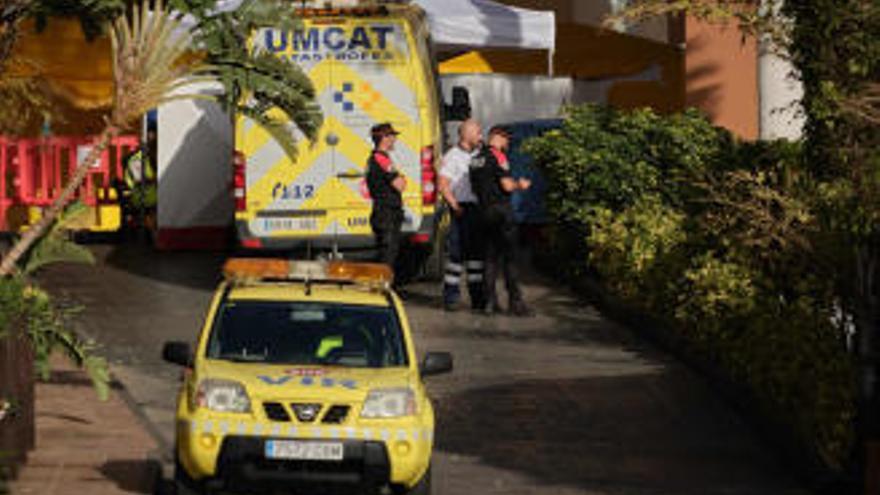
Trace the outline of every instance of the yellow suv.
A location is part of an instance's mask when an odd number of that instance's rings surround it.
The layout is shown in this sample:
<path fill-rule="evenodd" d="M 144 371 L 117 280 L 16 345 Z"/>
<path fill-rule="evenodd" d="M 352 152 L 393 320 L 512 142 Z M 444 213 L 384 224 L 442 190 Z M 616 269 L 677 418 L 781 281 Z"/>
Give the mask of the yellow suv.
<path fill-rule="evenodd" d="M 452 371 L 452 356 L 447 353 L 428 353 L 419 367 L 409 325 L 400 299 L 388 288 L 391 272 L 385 265 L 337 262 L 305 262 L 271 259 L 231 259 L 224 266 L 225 281 L 220 284 L 194 351 L 186 342 L 165 343 L 163 359 L 186 368 L 176 413 L 175 482 L 179 493 L 206 493 L 214 490 L 252 492 L 298 491 L 376 493 L 389 487 L 393 493 L 430 494 L 430 464 L 434 434 L 434 412 L 421 378 Z"/>

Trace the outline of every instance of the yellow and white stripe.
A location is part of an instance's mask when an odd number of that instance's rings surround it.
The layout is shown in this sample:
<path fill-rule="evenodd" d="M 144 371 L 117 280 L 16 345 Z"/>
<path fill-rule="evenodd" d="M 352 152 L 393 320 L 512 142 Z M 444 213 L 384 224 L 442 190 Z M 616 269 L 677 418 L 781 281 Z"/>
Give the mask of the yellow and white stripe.
<path fill-rule="evenodd" d="M 352 427 L 342 426 L 306 426 L 287 423 L 281 423 L 217 420 L 190 420 L 188 424 L 189 432 L 194 435 L 209 433 L 219 435 L 230 435 L 259 437 L 338 440 L 395 441 L 432 442 L 434 434 L 433 429 L 427 428 Z"/>

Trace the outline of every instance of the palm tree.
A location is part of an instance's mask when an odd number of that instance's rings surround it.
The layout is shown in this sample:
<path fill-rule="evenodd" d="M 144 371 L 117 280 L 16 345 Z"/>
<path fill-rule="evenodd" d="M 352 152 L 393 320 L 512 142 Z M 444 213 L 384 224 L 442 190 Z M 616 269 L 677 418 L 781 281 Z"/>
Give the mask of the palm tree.
<path fill-rule="evenodd" d="M 216 13 L 211 11 L 212 2 L 205 0 L 171 0 L 179 11 L 175 13 L 166 10 L 162 0 L 144 0 L 142 5 L 117 18 L 110 30 L 113 43 L 113 71 L 115 82 L 113 107 L 93 149 L 72 175 L 67 185 L 35 225 L 29 228 L 0 262 L 0 276 L 9 276 L 16 268 L 17 262 L 46 231 L 69 203 L 87 175 L 90 167 L 98 159 L 113 137 L 127 128 L 147 111 L 174 100 L 198 98 L 217 100 L 227 112 L 246 115 L 267 129 L 289 155 L 295 156 L 297 141 L 286 124 L 288 118 L 309 140 L 315 136 L 321 124 L 321 113 L 315 102 L 313 86 L 303 72 L 291 62 L 248 48 L 247 40 L 253 30 L 260 25 L 274 25 L 293 23 L 288 6 L 277 0 L 246 0 L 236 12 Z M 190 84 L 203 80 L 219 81 L 224 87 L 225 93 L 215 97 L 198 94 L 179 94 Z M 189 14 L 197 21 L 191 30 L 187 30 L 181 20 L 181 13 Z M 269 112 L 279 109 L 286 119 L 273 118 Z"/>
<path fill-rule="evenodd" d="M 165 11 L 161 0 L 157 0 L 151 11 L 148 0 L 138 9 L 133 9 L 130 15 L 122 15 L 114 22 L 110 31 L 112 42 L 113 72 L 115 85 L 113 107 L 93 149 L 77 167 L 62 192 L 44 212 L 41 219 L 27 230 L 0 262 L 0 276 L 12 275 L 18 261 L 47 230 L 71 200 L 87 175 L 91 166 L 97 161 L 113 137 L 127 128 L 147 111 L 171 100 L 195 96 L 189 95 L 175 95 L 174 92 L 189 82 L 210 76 L 210 67 L 189 52 L 192 46 L 192 37 L 169 12 Z"/>

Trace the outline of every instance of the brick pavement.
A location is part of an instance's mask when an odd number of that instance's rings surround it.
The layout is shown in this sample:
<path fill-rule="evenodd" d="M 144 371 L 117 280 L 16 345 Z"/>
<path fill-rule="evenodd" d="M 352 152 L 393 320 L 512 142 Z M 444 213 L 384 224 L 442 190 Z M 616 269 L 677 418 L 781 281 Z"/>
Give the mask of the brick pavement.
<path fill-rule="evenodd" d="M 36 387 L 36 449 L 30 453 L 28 461 L 11 487 L 12 495 L 63 495 L 72 494 L 109 495 L 139 493 L 152 493 L 159 465 L 151 459 L 156 449 L 155 443 L 123 399 L 118 388 L 113 390 L 107 402 L 99 402 L 86 374 L 63 361 L 55 360 L 52 379 L 46 383 L 38 383 Z"/>

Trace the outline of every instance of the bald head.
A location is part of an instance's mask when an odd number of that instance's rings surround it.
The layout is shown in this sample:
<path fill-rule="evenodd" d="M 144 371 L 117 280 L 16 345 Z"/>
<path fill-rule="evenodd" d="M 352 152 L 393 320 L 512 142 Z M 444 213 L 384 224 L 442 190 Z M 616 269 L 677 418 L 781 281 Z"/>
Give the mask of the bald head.
<path fill-rule="evenodd" d="M 459 145 L 466 150 L 472 150 L 478 147 L 482 140 L 482 134 L 480 125 L 474 118 L 463 121 L 459 128 Z"/>

